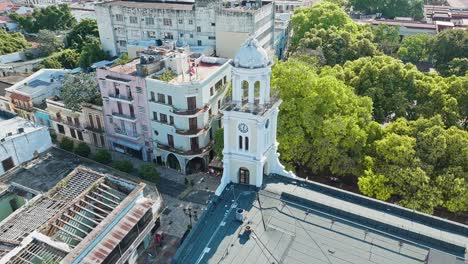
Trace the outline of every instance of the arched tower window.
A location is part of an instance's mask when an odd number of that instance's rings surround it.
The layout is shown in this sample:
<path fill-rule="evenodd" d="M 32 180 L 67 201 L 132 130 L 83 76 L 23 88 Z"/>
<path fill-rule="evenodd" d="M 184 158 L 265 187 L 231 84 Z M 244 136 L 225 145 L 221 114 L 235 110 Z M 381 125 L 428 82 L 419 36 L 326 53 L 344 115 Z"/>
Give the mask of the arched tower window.
<path fill-rule="evenodd" d="M 249 138 L 247 137 L 245 137 L 245 150 L 247 150 L 248 152 L 249 148 Z"/>
<path fill-rule="evenodd" d="M 243 80 L 245 81 L 242 81 L 242 86 L 241 84 L 242 92 L 242 101 L 248 100 L 249 90 L 249 82 L 247 80 Z"/>
<path fill-rule="evenodd" d="M 254 96 L 257 100 L 260 96 L 260 81 L 256 81 L 254 84 Z"/>
<path fill-rule="evenodd" d="M 239 149 L 243 149 L 243 140 L 242 136 L 239 136 Z"/>

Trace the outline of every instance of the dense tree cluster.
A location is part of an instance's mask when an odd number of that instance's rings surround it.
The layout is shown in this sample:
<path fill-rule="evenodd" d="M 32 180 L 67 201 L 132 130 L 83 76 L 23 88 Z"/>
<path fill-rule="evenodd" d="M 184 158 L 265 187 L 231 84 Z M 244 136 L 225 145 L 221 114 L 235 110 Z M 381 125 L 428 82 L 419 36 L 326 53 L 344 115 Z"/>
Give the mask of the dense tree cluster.
<path fill-rule="evenodd" d="M 288 61 L 276 63 L 273 70 L 272 84 L 280 93 L 283 102 L 278 122 L 278 133 L 279 149 L 283 162 L 292 169 L 299 169 L 319 175 L 340 176 L 344 179 L 358 179 L 358 187 L 362 193 L 379 199 L 392 201 L 407 207 L 430 213 L 437 207 L 444 207 L 453 212 L 468 211 L 468 76 L 466 72 L 468 65 L 466 32 L 461 30 L 446 30 L 433 37 L 423 34 L 404 38 L 401 43 L 397 28 L 382 26 L 373 28 L 356 24 L 332 1 L 326 1 L 307 8 L 298 9 L 292 19 L 294 35 L 290 44 L 291 55 Z M 420 72 L 414 64 L 433 63 L 441 74 Z"/>
<path fill-rule="evenodd" d="M 294 59 L 278 63 L 273 70 L 272 85 L 278 90 L 283 101 L 278 123 L 278 138 L 282 160 L 292 169 L 299 167 L 320 175 L 331 175 L 347 177 L 359 177 L 359 188 L 364 194 L 384 200 L 392 199 L 407 207 L 431 213 L 436 206 L 443 206 L 452 211 L 467 211 L 468 173 L 468 132 L 455 126 L 466 122 L 467 94 L 468 77 L 454 77 L 447 78 L 422 74 L 411 64 L 406 65 L 391 57 L 381 56 L 372 58 L 364 58 L 346 63 L 343 67 L 339 66 L 318 69 L 309 63 Z M 383 123 L 397 119 L 385 127 L 374 121 L 379 116 L 392 116 L 379 121 Z M 463 120 L 459 111 L 465 111 Z"/>
<path fill-rule="evenodd" d="M 2 29 L 0 29 L 0 55 L 8 54 L 9 53 L 21 51 L 25 49 L 30 46 L 29 44 L 21 33 L 15 33 L 11 34 Z"/>
<path fill-rule="evenodd" d="M 32 15 L 21 15 L 14 13 L 10 15 L 11 19 L 19 24 L 21 28 L 30 33 L 37 33 L 40 29 L 45 29 L 53 31 L 70 29 L 76 24 L 76 20 L 71 13 L 70 7 L 66 4 L 59 4 L 40 9 L 35 9 Z"/>
<path fill-rule="evenodd" d="M 366 170 L 363 176 L 359 178 L 359 188 L 365 194 L 383 200 L 387 200 L 393 196 L 399 198 L 399 203 L 403 206 L 425 212 L 432 213 L 435 207 L 442 206 L 453 212 L 468 210 L 468 133 L 455 127 L 446 128 L 440 117 L 436 116 L 430 119 L 421 118 L 412 122 L 401 118 L 391 124 L 382 131 L 382 137 L 372 143 L 365 161 Z"/>
<path fill-rule="evenodd" d="M 371 42 L 373 38 L 372 30 L 368 27 L 360 25 L 351 20 L 347 14 L 338 6 L 329 2 L 325 2 L 317 4 L 310 8 L 302 8 L 297 10 L 292 18 L 292 23 L 294 34 L 291 39 L 291 45 L 290 50 L 295 55 L 312 55 L 318 57 L 321 64 L 333 65 L 337 64 L 341 64 L 348 60 L 353 60 L 365 56 L 373 56 L 376 52 L 376 45 Z"/>
<path fill-rule="evenodd" d="M 421 0 L 348 0 L 348 4 L 356 11 L 359 11 L 365 14 L 372 14 L 381 13 L 385 17 L 389 18 L 398 17 L 411 17 L 417 20 L 424 18 L 423 9 L 424 2 Z"/>
<path fill-rule="evenodd" d="M 65 41 L 67 47 L 77 50 L 79 52 L 81 52 L 83 48 L 88 43 L 90 38 L 99 38 L 99 34 L 97 25 L 97 21 L 93 19 L 82 19 L 78 24 L 73 27 L 71 31 L 67 35 Z"/>
<path fill-rule="evenodd" d="M 281 158 L 289 164 L 295 166 L 304 166 L 315 172 L 329 172 L 336 175 L 359 174 L 361 170 L 361 160 L 363 152 L 368 140 L 367 129 L 371 129 L 373 125 L 371 121 L 372 105 L 370 98 L 357 96 L 349 86 L 331 76 L 318 76 L 313 67 L 306 63 L 292 59 L 285 63 L 280 63 L 274 67 L 273 72 L 272 84 L 279 92 L 284 102 L 281 108 L 278 127 L 278 139 L 280 143 Z"/>
<path fill-rule="evenodd" d="M 40 64 L 38 68 L 46 68 L 59 69 L 63 68 L 70 69 L 77 67 L 79 62 L 80 56 L 81 55 L 74 50 L 72 49 L 66 49 L 59 52 L 54 53 L 48 57 L 43 60 Z"/>
<path fill-rule="evenodd" d="M 97 82 L 93 74 L 80 73 L 78 74 L 69 74 L 65 75 L 61 92 L 60 96 L 63 100 L 66 107 L 72 110 L 77 111 L 81 110 L 82 105 L 86 103 L 96 105 L 102 105 L 102 101 Z"/>

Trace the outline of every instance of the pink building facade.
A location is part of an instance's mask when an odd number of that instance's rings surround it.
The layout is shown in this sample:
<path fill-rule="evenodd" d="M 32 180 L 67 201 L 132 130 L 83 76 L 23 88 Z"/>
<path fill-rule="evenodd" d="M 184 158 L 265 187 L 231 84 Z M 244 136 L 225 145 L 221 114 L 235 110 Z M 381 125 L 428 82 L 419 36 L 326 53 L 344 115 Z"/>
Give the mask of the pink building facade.
<path fill-rule="evenodd" d="M 103 100 L 103 111 L 109 148 L 115 151 L 137 158 L 147 161 L 151 161 L 153 155 L 148 110 L 148 101 L 146 89 L 146 85 L 144 77 L 137 76 L 136 71 L 136 66 L 138 63 L 138 58 L 126 64 L 107 68 L 97 69 L 97 75 L 100 89 Z"/>

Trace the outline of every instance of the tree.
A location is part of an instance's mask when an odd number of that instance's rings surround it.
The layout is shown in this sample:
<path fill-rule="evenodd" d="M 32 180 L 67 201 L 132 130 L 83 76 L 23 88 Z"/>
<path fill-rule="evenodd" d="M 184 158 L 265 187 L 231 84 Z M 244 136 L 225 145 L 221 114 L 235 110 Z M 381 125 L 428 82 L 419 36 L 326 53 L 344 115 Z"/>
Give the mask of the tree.
<path fill-rule="evenodd" d="M 48 57 L 41 61 L 40 65 L 39 63 L 39 68 L 57 69 L 61 69 L 62 67 L 62 65 L 56 56 L 50 56 L 52 57 Z"/>
<path fill-rule="evenodd" d="M 76 24 L 76 20 L 71 13 L 70 7 L 66 4 L 58 4 L 60 5 L 49 6 L 45 8 L 39 9 L 35 9 L 32 15 L 23 15 L 13 14 L 9 16 L 13 21 L 17 22 L 24 30 L 30 33 L 36 33 L 42 29 L 46 29 L 54 31 L 70 29 L 72 27 Z"/>
<path fill-rule="evenodd" d="M 448 63 L 456 58 L 468 58 L 468 31 L 461 29 L 455 29 L 451 30 L 445 30 L 439 33 L 431 39 L 430 48 L 430 56 L 434 59 L 436 68 L 440 71 L 443 72 L 447 71 Z"/>
<path fill-rule="evenodd" d="M 29 47 L 30 45 L 21 33 L 13 33 L 11 34 L 2 29 L 0 29 L 0 55 L 16 52 L 21 51 Z"/>
<path fill-rule="evenodd" d="M 294 56 L 306 59 L 311 56 L 317 57 L 320 63 L 330 65 L 341 64 L 348 60 L 352 60 L 366 56 L 373 56 L 376 50 L 376 46 L 371 41 L 373 38 L 372 32 L 369 27 L 360 25 L 351 20 L 349 16 L 337 5 L 329 2 L 322 2 L 314 5 L 310 7 L 298 9 L 294 14 L 291 20 L 294 32 L 291 41 L 290 50 Z"/>
<path fill-rule="evenodd" d="M 108 164 L 112 161 L 112 157 L 110 152 L 104 149 L 97 150 L 94 156 L 94 160 L 100 163 L 107 164 Z"/>
<path fill-rule="evenodd" d="M 399 35 L 399 31 L 397 27 L 381 24 L 377 26 L 377 27 L 373 29 L 374 35 L 374 40 L 378 45 L 379 49 L 385 53 L 390 55 L 392 54 L 398 49 L 400 37 Z"/>
<path fill-rule="evenodd" d="M 121 53 L 119 60 L 118 60 L 113 64 L 116 65 L 123 65 L 129 62 L 130 60 L 131 62 L 131 58 L 130 58 L 127 53 Z"/>
<path fill-rule="evenodd" d="M 62 50 L 64 46 L 63 40 L 58 37 L 57 37 L 56 33 L 49 30 L 40 30 L 38 34 L 37 40 L 40 44 L 39 48 L 41 52 L 42 56 L 47 56 L 58 51 Z"/>
<path fill-rule="evenodd" d="M 80 73 L 78 74 L 66 74 L 63 81 L 61 93 L 60 97 L 62 98 L 66 107 L 74 111 L 78 111 L 81 110 L 82 104 L 87 104 L 102 105 L 102 101 L 97 82 L 93 74 Z"/>
<path fill-rule="evenodd" d="M 115 161 L 112 163 L 112 167 L 123 172 L 130 173 L 133 171 L 133 164 L 128 160 L 121 160 L 119 161 Z"/>
<path fill-rule="evenodd" d="M 160 177 L 159 173 L 157 172 L 156 168 L 153 164 L 148 163 L 140 165 L 138 172 L 139 176 L 144 179 L 153 182 L 158 182 Z"/>
<path fill-rule="evenodd" d="M 81 142 L 75 148 L 74 152 L 78 155 L 85 157 L 88 157 L 91 151 L 90 147 L 85 143 Z"/>
<path fill-rule="evenodd" d="M 76 24 L 73 28 L 67 35 L 65 40 L 67 48 L 71 48 L 76 50 L 80 53 L 84 46 L 85 47 L 89 38 L 99 38 L 99 33 L 97 25 L 97 20 L 93 19 L 86 18 L 81 20 L 78 24 Z"/>
<path fill-rule="evenodd" d="M 78 60 L 79 58 L 79 54 L 74 50 L 69 49 L 65 49 L 65 50 L 53 54 L 43 60 L 40 64 L 39 68 L 50 68 L 59 69 L 63 68 L 70 69 L 77 67 Z"/>
<path fill-rule="evenodd" d="M 291 39 L 291 46 L 293 49 L 297 47 L 300 41 L 312 28 L 319 29 L 323 28 L 325 30 L 333 26 L 337 28 L 344 28 L 346 25 L 348 30 L 357 25 L 350 18 L 338 5 L 328 2 L 321 2 L 309 7 L 297 9 L 291 19 L 291 22 L 294 33 Z"/>
<path fill-rule="evenodd" d="M 357 94 L 363 96 L 369 96 L 373 102 L 373 116 L 376 121 L 380 123 L 388 122 L 398 117 L 405 117 L 413 112 L 412 103 L 415 98 L 415 80 L 420 73 L 412 64 L 405 64 L 398 60 L 387 56 L 377 56 L 372 58 L 367 57 L 345 63 L 342 72 L 345 83 L 355 88 Z"/>
<path fill-rule="evenodd" d="M 397 16 L 402 17 L 411 17 L 417 20 L 424 18 L 423 9 L 424 2 L 421 0 L 349 0 L 349 6 L 353 6 L 353 10 L 362 12 L 365 14 L 372 14 L 381 13 L 385 17 L 392 18 Z"/>
<path fill-rule="evenodd" d="M 455 75 L 459 76 L 463 76 L 468 74 L 468 58 L 454 58 L 454 59 L 450 61 L 447 65 L 448 66 L 441 69 L 441 73 L 446 76 Z"/>
<path fill-rule="evenodd" d="M 107 58 L 107 54 L 102 50 L 102 47 L 100 42 L 99 39 L 95 38 L 87 38 L 86 44 L 82 50 L 80 56 L 79 65 L 83 68 L 87 68 L 89 67 L 95 62 L 103 60 Z"/>
<path fill-rule="evenodd" d="M 372 103 L 370 99 L 365 97 L 360 97 L 354 94 L 353 89 L 335 78 L 330 76 L 319 76 L 315 73 L 315 69 L 307 63 L 291 59 L 286 62 L 280 62 L 273 68 L 272 86 L 278 90 L 283 101 L 278 123 L 278 138 L 281 157 L 288 167 L 303 166 L 316 173 L 331 173 L 338 176 L 351 175 L 359 175 L 362 171 L 363 152 L 366 147 L 368 138 L 368 130 L 372 125 L 371 119 Z"/>
<path fill-rule="evenodd" d="M 213 149 L 215 153 L 219 160 L 223 160 L 224 139 L 224 130 L 225 129 L 221 128 L 217 130 L 216 131 L 214 137 L 214 145 Z"/>
<path fill-rule="evenodd" d="M 73 140 L 70 139 L 66 137 L 63 137 L 60 143 L 60 147 L 65 150 L 72 152 L 74 148 L 74 144 Z"/>
<path fill-rule="evenodd" d="M 385 128 L 381 138 L 376 140 L 369 149 L 365 164 L 367 168 L 365 172 L 359 179 L 359 189 L 365 194 L 384 200 L 392 196 L 398 199 L 400 204 L 409 208 L 431 213 L 436 206 L 444 206 L 452 212 L 468 210 L 467 194 L 468 186 L 465 179 L 468 175 L 468 133 L 455 127 L 445 128 L 440 115 L 429 119 L 420 118 L 414 121 L 410 121 L 400 118 Z"/>
<path fill-rule="evenodd" d="M 410 62 L 415 64 L 417 63 L 424 62 L 428 60 L 428 54 L 430 38 L 429 34 L 425 33 L 423 34 L 419 34 L 413 35 L 403 38 L 401 45 L 397 53 L 400 59 L 406 62 Z"/>

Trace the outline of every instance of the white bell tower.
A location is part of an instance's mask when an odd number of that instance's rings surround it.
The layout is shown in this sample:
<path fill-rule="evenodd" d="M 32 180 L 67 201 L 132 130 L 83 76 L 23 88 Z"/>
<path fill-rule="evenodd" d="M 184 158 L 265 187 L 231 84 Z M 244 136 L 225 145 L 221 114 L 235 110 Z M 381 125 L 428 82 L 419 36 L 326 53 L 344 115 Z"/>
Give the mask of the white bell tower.
<path fill-rule="evenodd" d="M 220 185 L 216 191 L 217 196 L 221 194 L 227 184 L 231 182 L 235 183 L 253 185 L 260 187 L 263 181 L 263 176 L 273 173 L 291 177 L 296 177 L 292 172 L 287 172 L 279 161 L 279 156 L 277 152 L 278 144 L 276 140 L 277 118 L 281 101 L 277 96 L 270 96 L 270 79 L 272 62 L 265 51 L 254 38 L 249 37 L 237 53 L 232 63 L 232 97 L 225 105 L 223 110 L 224 140 L 223 162 L 224 170 Z"/>

